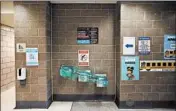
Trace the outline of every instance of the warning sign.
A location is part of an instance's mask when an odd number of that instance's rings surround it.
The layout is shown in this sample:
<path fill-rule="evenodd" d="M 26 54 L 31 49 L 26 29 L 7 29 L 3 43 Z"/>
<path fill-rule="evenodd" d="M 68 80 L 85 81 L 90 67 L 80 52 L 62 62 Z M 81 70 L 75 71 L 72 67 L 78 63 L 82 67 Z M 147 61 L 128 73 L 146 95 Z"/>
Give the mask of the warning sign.
<path fill-rule="evenodd" d="M 89 66 L 89 50 L 78 50 L 78 66 Z"/>

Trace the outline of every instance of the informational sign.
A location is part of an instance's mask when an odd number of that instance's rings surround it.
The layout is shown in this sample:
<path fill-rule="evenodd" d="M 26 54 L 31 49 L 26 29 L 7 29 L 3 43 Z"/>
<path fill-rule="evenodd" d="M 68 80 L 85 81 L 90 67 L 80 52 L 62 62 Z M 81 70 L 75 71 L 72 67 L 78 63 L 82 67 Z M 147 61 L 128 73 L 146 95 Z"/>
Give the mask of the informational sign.
<path fill-rule="evenodd" d="M 145 71 L 150 72 L 175 72 L 176 70 L 176 61 L 174 60 L 146 60 L 144 61 L 140 61 L 140 71 L 143 72 L 147 72 Z"/>
<path fill-rule="evenodd" d="M 89 66 L 89 50 L 78 50 L 78 66 Z"/>
<path fill-rule="evenodd" d="M 38 48 L 26 48 L 26 65 L 29 66 L 38 66 L 39 65 L 38 60 Z"/>
<path fill-rule="evenodd" d="M 139 57 L 137 56 L 122 56 L 121 59 L 121 80 L 139 80 Z"/>
<path fill-rule="evenodd" d="M 26 52 L 26 43 L 17 43 L 16 46 L 16 51 L 19 52 Z"/>
<path fill-rule="evenodd" d="M 138 46 L 138 50 L 140 55 L 149 55 L 151 51 L 150 48 L 150 37 L 139 37 L 139 39 L 138 44 L 139 42 Z"/>
<path fill-rule="evenodd" d="M 123 55 L 135 55 L 135 37 L 123 37 Z"/>
<path fill-rule="evenodd" d="M 175 59 L 176 61 L 176 35 L 164 35 L 164 59 Z"/>
<path fill-rule="evenodd" d="M 97 44 L 98 42 L 98 28 L 96 27 L 78 27 L 77 30 L 77 43 L 80 44 Z"/>

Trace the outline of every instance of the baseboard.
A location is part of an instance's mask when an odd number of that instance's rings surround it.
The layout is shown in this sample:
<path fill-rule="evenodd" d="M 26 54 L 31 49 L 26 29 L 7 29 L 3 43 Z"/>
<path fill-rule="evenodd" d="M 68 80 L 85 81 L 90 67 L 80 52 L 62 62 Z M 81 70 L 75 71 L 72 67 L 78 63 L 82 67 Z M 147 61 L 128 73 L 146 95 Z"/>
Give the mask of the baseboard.
<path fill-rule="evenodd" d="M 119 104 L 118 108 L 119 107 L 121 109 L 148 109 L 157 108 L 161 108 L 174 109 L 175 107 L 175 102 L 173 101 L 134 101 L 133 104 L 129 105 L 126 104 L 129 104 L 125 101 L 120 101 Z"/>
<path fill-rule="evenodd" d="M 48 101 L 16 101 L 16 105 L 15 109 L 26 109 L 37 108 L 44 109 L 48 109 L 52 102 L 52 96 L 51 96 Z"/>
<path fill-rule="evenodd" d="M 90 100 L 105 101 L 114 101 L 115 97 L 115 95 L 97 95 L 91 94 L 93 95 L 85 94 L 54 94 L 53 97 L 53 101 L 86 101 Z"/>

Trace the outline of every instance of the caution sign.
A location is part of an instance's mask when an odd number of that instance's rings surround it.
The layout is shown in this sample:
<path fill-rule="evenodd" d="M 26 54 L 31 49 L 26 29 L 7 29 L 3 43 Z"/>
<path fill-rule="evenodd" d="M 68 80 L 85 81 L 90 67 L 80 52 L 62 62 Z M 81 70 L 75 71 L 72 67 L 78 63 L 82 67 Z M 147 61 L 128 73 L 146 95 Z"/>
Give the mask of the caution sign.
<path fill-rule="evenodd" d="M 89 66 L 89 50 L 78 50 L 78 66 Z"/>
<path fill-rule="evenodd" d="M 16 46 L 16 51 L 19 52 L 26 52 L 26 44 L 24 43 L 17 43 Z"/>

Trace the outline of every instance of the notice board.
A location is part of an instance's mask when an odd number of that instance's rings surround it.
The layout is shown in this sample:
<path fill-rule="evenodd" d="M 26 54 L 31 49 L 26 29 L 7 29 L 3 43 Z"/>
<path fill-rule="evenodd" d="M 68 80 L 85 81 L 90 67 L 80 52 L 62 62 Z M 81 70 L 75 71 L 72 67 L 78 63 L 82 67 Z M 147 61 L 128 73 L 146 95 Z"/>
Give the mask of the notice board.
<path fill-rule="evenodd" d="M 96 27 L 78 27 L 77 30 L 77 43 L 80 44 L 98 44 L 98 28 Z"/>

